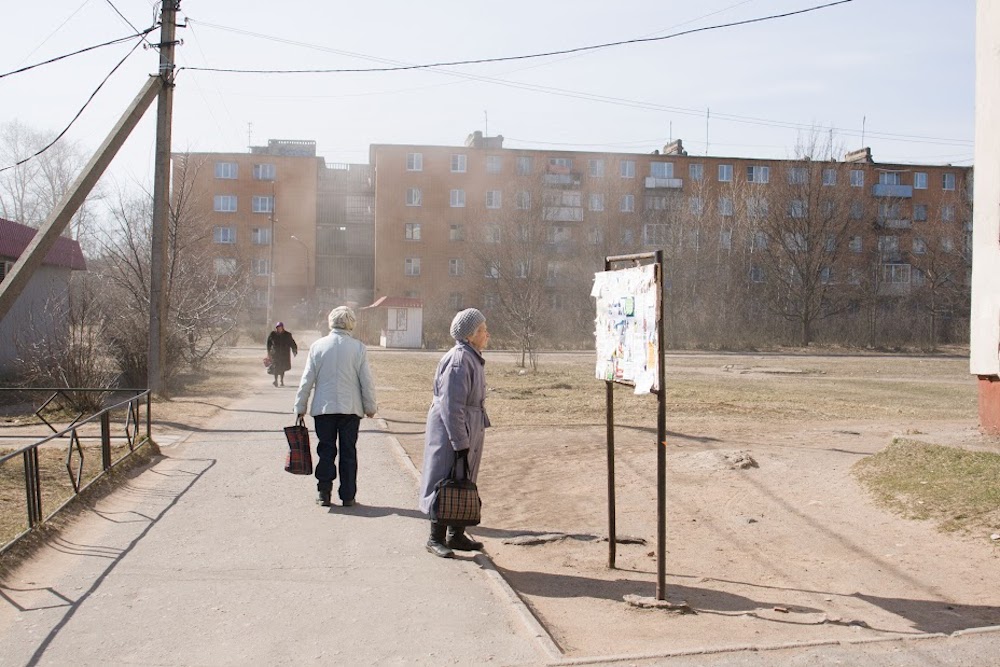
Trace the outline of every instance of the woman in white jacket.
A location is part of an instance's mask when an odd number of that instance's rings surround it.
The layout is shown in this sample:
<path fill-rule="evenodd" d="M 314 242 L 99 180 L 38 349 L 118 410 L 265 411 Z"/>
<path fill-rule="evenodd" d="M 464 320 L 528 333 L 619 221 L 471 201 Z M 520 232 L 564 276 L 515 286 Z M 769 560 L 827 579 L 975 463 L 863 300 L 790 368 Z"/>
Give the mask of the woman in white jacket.
<path fill-rule="evenodd" d="M 315 470 L 319 495 L 316 502 L 325 507 L 330 507 L 333 480 L 337 478 L 336 459 L 339 445 L 340 454 L 339 467 L 340 478 L 339 495 L 344 507 L 354 506 L 356 491 L 357 463 L 356 445 L 362 415 L 372 418 L 376 411 L 375 387 L 367 360 L 366 345 L 350 336 L 356 324 L 356 316 L 350 308 L 342 306 L 331 310 L 328 319 L 331 332 L 311 345 L 305 367 L 296 396 L 295 411 L 298 416 L 304 416 L 310 393 L 315 388 L 309 414 L 313 416 L 318 443 L 317 447 L 318 463 Z"/>

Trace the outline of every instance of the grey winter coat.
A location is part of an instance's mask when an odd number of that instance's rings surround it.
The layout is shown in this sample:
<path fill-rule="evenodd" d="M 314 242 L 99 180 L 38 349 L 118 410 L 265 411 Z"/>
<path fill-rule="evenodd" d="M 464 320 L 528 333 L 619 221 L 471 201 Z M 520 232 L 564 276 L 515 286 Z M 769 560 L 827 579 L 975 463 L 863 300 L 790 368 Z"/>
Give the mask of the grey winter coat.
<path fill-rule="evenodd" d="M 486 391 L 484 365 L 485 361 L 481 354 L 466 341 L 460 341 L 444 355 L 437 368 L 433 388 L 434 398 L 427 416 L 422 478 L 419 499 L 419 510 L 429 513 L 433 499 L 435 485 L 449 475 L 458 450 L 469 449 L 468 459 L 472 480 L 476 480 L 483 447 L 485 430 L 490 424 L 484 405 Z"/>

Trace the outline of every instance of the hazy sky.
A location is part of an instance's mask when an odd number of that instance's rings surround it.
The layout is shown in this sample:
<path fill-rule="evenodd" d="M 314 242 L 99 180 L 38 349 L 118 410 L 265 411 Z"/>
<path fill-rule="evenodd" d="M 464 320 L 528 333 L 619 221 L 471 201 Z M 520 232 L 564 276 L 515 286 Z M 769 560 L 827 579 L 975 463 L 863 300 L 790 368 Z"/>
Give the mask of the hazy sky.
<path fill-rule="evenodd" d="M 847 150 L 867 144 L 878 162 L 972 163 L 975 8 L 974 0 L 855 0 L 801 15 L 564 56 L 401 72 L 271 75 L 180 70 L 175 96 L 173 150 L 243 151 L 270 138 L 315 140 L 327 162 L 367 162 L 369 143 L 460 145 L 474 129 L 504 135 L 506 147 L 650 153 L 671 139 L 682 138 L 690 154 L 787 158 L 812 126 Z M 674 33 L 826 5 L 825 0 L 653 0 L 446 1 L 182 0 L 181 13 L 190 23 L 179 31 L 178 66 L 247 69 L 365 68 L 522 55 Z M 5 4 L 0 73 L 123 36 L 152 25 L 159 5 L 148 0 L 39 0 Z M 60 132 L 132 45 L 128 43 L 108 47 L 0 80 L 0 124 L 17 119 L 39 130 Z M 158 63 L 155 50 L 138 48 L 108 81 L 66 136 L 91 151 L 95 149 Z M 155 103 L 111 167 L 117 178 L 151 183 Z"/>

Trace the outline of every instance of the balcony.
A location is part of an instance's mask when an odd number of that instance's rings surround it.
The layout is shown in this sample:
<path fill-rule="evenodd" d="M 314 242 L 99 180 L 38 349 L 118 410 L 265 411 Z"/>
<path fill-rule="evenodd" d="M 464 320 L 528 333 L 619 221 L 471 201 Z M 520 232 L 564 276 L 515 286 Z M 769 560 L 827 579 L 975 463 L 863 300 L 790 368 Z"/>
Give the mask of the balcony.
<path fill-rule="evenodd" d="M 898 185 L 876 184 L 872 186 L 872 192 L 873 196 L 878 197 L 911 198 L 913 189 L 911 185 Z"/>
<path fill-rule="evenodd" d="M 910 219 L 887 219 L 879 218 L 878 221 L 879 226 L 886 229 L 911 229 L 912 224 Z"/>
<path fill-rule="evenodd" d="M 553 206 L 543 207 L 543 220 L 547 221 L 578 222 L 583 220 L 583 207 L 573 207 L 563 206 L 559 207 Z"/>
<path fill-rule="evenodd" d="M 544 185 L 577 189 L 581 187 L 582 178 L 580 173 L 570 172 L 572 173 L 546 173 L 542 175 L 542 180 Z"/>
<path fill-rule="evenodd" d="M 683 187 L 683 180 L 676 178 L 663 178 L 650 176 L 645 178 L 645 189 L 655 189 L 662 188 L 679 189 Z"/>

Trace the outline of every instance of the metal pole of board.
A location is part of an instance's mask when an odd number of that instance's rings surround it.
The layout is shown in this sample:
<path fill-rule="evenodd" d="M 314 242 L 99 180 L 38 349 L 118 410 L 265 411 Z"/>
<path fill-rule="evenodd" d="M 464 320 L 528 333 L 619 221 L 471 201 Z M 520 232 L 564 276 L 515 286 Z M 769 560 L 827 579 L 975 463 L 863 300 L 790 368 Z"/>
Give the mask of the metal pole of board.
<path fill-rule="evenodd" d="M 614 384 L 612 380 L 606 380 L 606 424 L 608 501 L 608 533 L 609 555 L 608 565 L 609 569 L 616 569 L 616 557 L 615 490 L 614 441 L 614 417 L 613 400 Z M 611 261 L 606 258 L 605 263 L 605 271 L 611 270 Z"/>
<path fill-rule="evenodd" d="M 662 250 L 656 250 L 655 255 L 655 276 L 658 296 L 657 303 L 657 341 L 658 393 L 657 430 L 657 573 L 656 600 L 666 600 L 665 581 L 666 510 L 666 455 L 665 450 L 666 424 L 665 358 L 663 351 L 665 342 L 664 333 Z"/>

